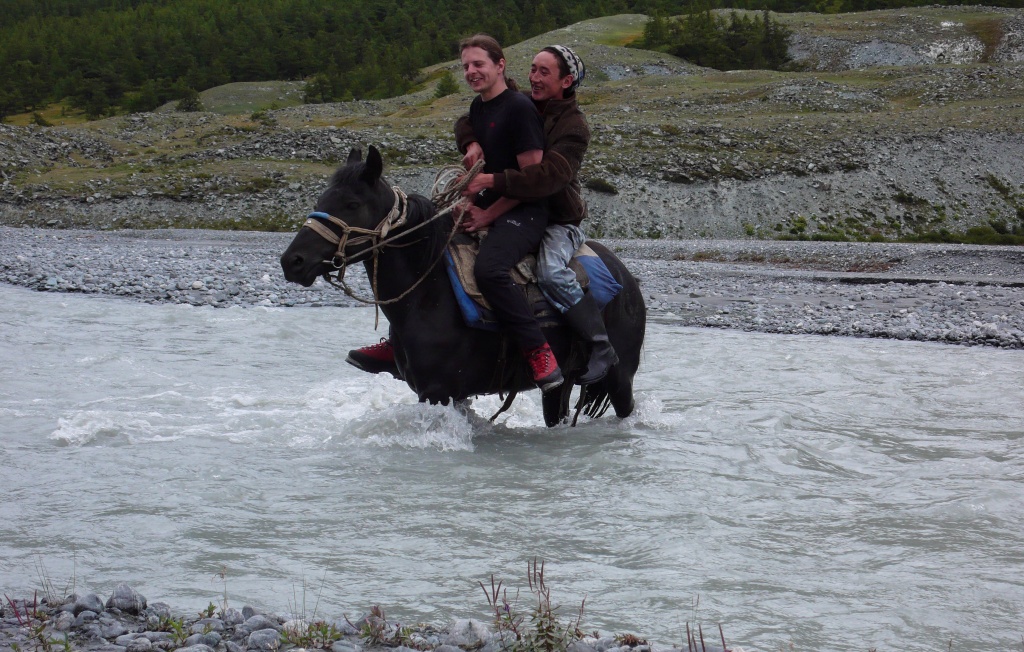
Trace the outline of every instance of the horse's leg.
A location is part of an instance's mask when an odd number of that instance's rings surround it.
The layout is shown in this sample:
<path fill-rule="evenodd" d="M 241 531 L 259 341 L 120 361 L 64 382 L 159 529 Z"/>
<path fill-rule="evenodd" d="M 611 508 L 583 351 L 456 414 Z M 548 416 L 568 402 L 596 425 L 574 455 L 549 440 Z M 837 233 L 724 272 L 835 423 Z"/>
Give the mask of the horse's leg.
<path fill-rule="evenodd" d="M 615 365 L 604 380 L 612 406 L 618 418 L 625 418 L 631 415 L 635 407 L 635 403 L 633 395 L 633 375 L 621 365 Z"/>
<path fill-rule="evenodd" d="M 573 387 L 571 383 L 566 382 L 561 386 L 542 395 L 542 404 L 545 423 L 548 427 L 552 427 L 563 421 L 568 417 L 571 394 Z"/>

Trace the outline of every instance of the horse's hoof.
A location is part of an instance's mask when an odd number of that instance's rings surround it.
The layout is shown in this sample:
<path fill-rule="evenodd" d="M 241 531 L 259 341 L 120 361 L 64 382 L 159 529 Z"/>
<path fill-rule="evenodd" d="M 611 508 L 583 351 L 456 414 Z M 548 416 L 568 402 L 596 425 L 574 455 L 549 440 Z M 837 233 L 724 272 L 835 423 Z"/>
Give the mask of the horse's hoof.
<path fill-rule="evenodd" d="M 628 405 L 622 410 L 620 410 L 617 407 L 615 411 L 618 418 L 624 419 L 630 416 L 633 412 L 635 408 L 635 400 L 631 395 Z"/>

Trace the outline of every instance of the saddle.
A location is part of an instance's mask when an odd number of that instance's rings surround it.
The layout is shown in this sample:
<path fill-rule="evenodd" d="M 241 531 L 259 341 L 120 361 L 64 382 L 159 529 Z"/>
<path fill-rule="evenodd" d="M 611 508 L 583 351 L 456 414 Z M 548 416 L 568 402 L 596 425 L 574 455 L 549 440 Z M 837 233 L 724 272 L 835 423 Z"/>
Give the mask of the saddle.
<path fill-rule="evenodd" d="M 471 234 L 459 233 L 450 242 L 444 257 L 447 271 L 465 321 L 471 327 L 497 331 L 499 326 L 490 304 L 480 291 L 473 270 L 481 239 Z M 604 263 L 594 250 L 584 243 L 570 260 L 569 265 L 584 291 L 593 295 L 601 309 L 615 297 L 621 288 Z M 561 319 L 559 311 L 550 304 L 538 286 L 536 273 L 537 263 L 536 255 L 532 253 L 526 255 L 512 270 L 512 280 L 524 292 L 541 328 L 559 325 Z"/>

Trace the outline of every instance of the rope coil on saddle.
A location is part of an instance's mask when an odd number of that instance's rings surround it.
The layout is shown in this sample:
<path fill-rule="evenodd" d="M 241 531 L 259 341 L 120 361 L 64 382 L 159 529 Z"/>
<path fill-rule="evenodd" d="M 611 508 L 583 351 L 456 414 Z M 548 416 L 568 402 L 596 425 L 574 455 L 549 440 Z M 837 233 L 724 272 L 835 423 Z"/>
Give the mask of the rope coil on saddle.
<path fill-rule="evenodd" d="M 394 235 L 389 234 L 407 223 L 408 207 L 408 196 L 397 186 L 391 186 L 396 198 L 392 208 L 373 229 L 354 227 L 334 216 L 321 212 L 312 212 L 303 223 L 329 242 L 338 246 L 336 252 L 328 262 L 337 270 L 334 278 L 327 272 L 323 276 L 326 282 L 344 291 L 346 295 L 360 302 L 373 305 L 377 308 L 375 319 L 375 329 L 379 324 L 379 307 L 400 301 L 424 281 L 443 256 L 448 245 L 461 226 L 461 216 L 453 221 L 453 227 L 437 258 L 430 264 L 421 277 L 399 296 L 386 300 L 378 299 L 378 288 L 379 253 L 385 246 L 398 247 L 409 245 L 392 244 L 395 240 L 424 227 L 450 212 L 465 201 L 461 194 L 485 164 L 481 159 L 467 173 L 457 166 L 446 166 L 437 172 L 431 191 L 431 202 L 435 209 L 434 215 L 419 224 Z M 373 271 L 371 279 L 372 300 L 359 296 L 345 283 L 344 276 L 351 259 L 362 256 L 369 252 L 373 255 Z M 350 257 L 344 253 L 348 246 L 366 243 L 371 244 Z M 340 236 L 324 223 L 331 223 L 341 230 Z"/>

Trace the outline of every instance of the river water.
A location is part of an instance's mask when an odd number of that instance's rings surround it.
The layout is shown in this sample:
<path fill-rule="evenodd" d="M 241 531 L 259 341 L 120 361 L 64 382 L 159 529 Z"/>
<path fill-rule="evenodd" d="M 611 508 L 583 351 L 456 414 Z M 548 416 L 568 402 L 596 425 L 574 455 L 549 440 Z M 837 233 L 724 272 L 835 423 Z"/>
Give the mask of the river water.
<path fill-rule="evenodd" d="M 638 385 L 638 412 L 623 422 L 610 416 L 571 427 L 544 428 L 537 395 L 520 396 L 510 414 L 489 425 L 497 398 L 478 399 L 470 413 L 417 404 L 403 383 L 360 373 L 341 362 L 348 348 L 374 341 L 373 312 L 364 308 L 208 309 L 72 295 L 44 294 L 0 285 L 0 583 L 4 592 L 23 596 L 47 579 L 58 588 L 107 595 L 118 581 L 127 581 L 150 599 L 193 611 L 227 598 L 231 606 L 354 617 L 378 603 L 392 619 L 444 623 L 452 617 L 488 617 L 479 583 L 493 576 L 525 594 L 527 560 L 545 559 L 547 582 L 567 617 L 586 598 L 583 625 L 606 633 L 638 632 L 663 645 L 681 645 L 687 621 L 716 632 L 720 622 L 730 644 L 758 650 L 939 650 L 1018 649 L 1024 630 L 1024 358 L 1020 352 L 880 340 L 769 335 L 650 324 Z"/>

